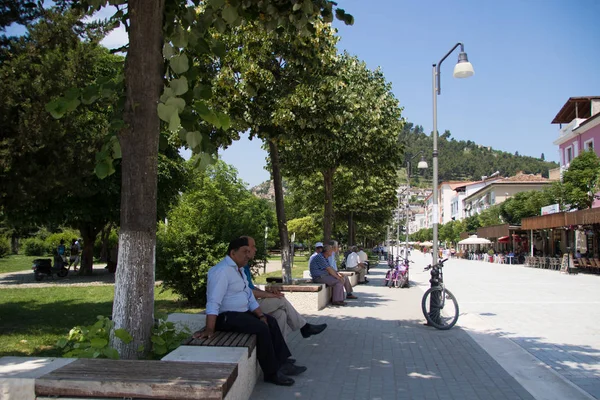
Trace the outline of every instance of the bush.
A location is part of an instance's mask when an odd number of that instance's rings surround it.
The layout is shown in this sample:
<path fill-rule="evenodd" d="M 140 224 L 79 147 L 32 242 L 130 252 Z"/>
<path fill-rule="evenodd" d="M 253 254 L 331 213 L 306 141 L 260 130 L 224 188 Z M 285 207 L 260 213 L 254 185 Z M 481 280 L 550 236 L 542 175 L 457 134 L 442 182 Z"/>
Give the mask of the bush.
<path fill-rule="evenodd" d="M 64 240 L 65 247 L 68 251 L 73 239 L 77 240 L 79 235 L 78 231 L 71 229 L 64 229 L 63 231 L 51 234 L 45 239 L 45 243 L 46 247 L 50 253 L 54 253 L 60 243 L 61 240 Z"/>
<path fill-rule="evenodd" d="M 4 236 L 0 236 L 0 258 L 5 257 L 11 253 L 11 249 L 10 242 L 8 238 Z"/>
<path fill-rule="evenodd" d="M 23 250 L 26 256 L 44 256 L 50 253 L 44 241 L 35 237 L 34 237 L 23 240 Z"/>

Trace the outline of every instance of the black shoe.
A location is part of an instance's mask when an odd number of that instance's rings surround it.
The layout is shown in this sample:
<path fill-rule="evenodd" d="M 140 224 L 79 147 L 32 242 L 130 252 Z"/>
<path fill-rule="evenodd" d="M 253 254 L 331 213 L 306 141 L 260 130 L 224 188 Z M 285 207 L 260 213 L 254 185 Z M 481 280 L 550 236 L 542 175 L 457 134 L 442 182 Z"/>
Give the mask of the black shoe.
<path fill-rule="evenodd" d="M 292 358 L 287 358 L 286 361 L 286 363 L 294 364 L 296 363 L 296 359 Z"/>
<path fill-rule="evenodd" d="M 276 385 L 285 386 L 291 386 L 293 385 L 295 381 L 287 376 L 286 376 L 280 372 L 277 372 L 277 373 L 271 376 L 263 378 L 265 382 L 272 383 Z"/>
<path fill-rule="evenodd" d="M 308 367 L 295 365 L 294 364 L 286 363 L 280 368 L 279 372 L 285 376 L 293 376 L 298 375 L 306 371 Z"/>
<path fill-rule="evenodd" d="M 327 328 L 327 324 L 314 325 L 312 324 L 306 323 L 300 330 L 303 337 L 303 338 L 307 338 L 311 336 L 312 335 L 316 335 L 320 333 Z"/>
<path fill-rule="evenodd" d="M 362 282 L 365 284 L 369 283 L 369 279 L 368 281 L 365 277 L 365 280 Z"/>

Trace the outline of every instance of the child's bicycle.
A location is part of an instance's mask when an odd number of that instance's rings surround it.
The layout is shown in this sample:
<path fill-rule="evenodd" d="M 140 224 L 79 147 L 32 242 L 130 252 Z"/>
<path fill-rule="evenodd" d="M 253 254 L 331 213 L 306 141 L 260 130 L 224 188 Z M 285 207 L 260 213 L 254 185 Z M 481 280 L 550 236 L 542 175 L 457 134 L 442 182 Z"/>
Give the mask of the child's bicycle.
<path fill-rule="evenodd" d="M 389 270 L 387 271 L 384 283 L 384 286 L 394 287 L 399 288 L 409 287 L 409 262 L 413 262 L 405 258 L 398 256 L 394 263 L 393 259 L 388 261 Z"/>

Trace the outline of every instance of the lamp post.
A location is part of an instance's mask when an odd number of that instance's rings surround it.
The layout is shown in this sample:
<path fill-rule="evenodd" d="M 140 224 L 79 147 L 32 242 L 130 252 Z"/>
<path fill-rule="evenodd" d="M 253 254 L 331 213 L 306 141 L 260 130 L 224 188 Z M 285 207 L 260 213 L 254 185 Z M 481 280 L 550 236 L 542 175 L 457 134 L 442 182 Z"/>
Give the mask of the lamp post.
<path fill-rule="evenodd" d="M 263 273 L 266 273 L 267 259 L 267 247 L 268 231 L 269 229 L 267 224 L 265 227 L 264 242 L 265 256 L 265 260 L 264 269 Z"/>
<path fill-rule="evenodd" d="M 418 164 L 417 168 L 423 170 L 428 168 L 428 165 L 423 155 L 422 154 L 422 150 L 415 155 L 407 159 L 407 182 L 408 186 L 407 191 L 408 191 L 407 195 L 406 212 L 406 229 L 405 252 L 405 257 L 409 256 L 408 255 L 409 228 L 410 195 L 410 180 L 411 166 L 410 164 L 413 159 L 420 155 L 421 155 L 421 159 Z"/>
<path fill-rule="evenodd" d="M 459 42 L 436 64 L 433 64 L 433 71 L 432 75 L 433 79 L 433 208 L 432 212 L 433 228 L 432 265 L 436 264 L 438 260 L 438 224 L 439 220 L 438 197 L 438 156 L 437 139 L 438 135 L 437 128 L 437 95 L 441 94 L 440 68 L 442 63 L 456 48 L 460 46 L 460 51 L 457 64 L 455 66 L 453 74 L 454 78 L 467 78 L 473 75 L 474 71 L 473 67 L 469 61 L 467 55 L 464 51 L 464 44 Z"/>

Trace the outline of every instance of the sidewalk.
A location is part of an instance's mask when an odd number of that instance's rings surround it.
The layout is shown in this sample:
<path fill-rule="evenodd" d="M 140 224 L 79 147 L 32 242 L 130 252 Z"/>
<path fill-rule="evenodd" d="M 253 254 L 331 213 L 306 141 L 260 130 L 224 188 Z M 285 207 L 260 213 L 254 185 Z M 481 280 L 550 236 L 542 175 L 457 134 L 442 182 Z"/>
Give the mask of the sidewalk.
<path fill-rule="evenodd" d="M 384 266 L 381 264 L 369 274 L 370 284 L 358 286 L 356 290 L 359 300 L 350 301 L 347 307 L 329 307 L 314 316 L 308 316 L 311 323 L 328 323 L 328 328 L 321 334 L 304 340 L 297 331 L 288 337 L 291 350 L 299 365 L 305 365 L 309 370 L 295 378 L 296 382 L 292 387 L 282 387 L 258 382 L 251 399 L 345 399 L 455 399 L 460 400 L 483 399 L 535 399 L 463 330 L 458 326 L 449 331 L 440 331 L 425 326 L 420 304 L 423 290 L 414 284 L 408 289 L 391 289 L 383 287 Z"/>

